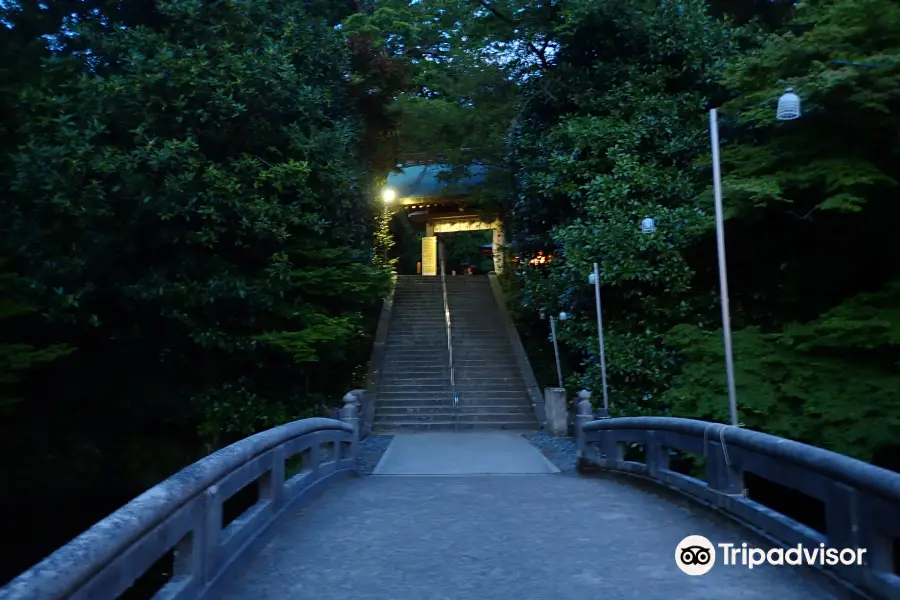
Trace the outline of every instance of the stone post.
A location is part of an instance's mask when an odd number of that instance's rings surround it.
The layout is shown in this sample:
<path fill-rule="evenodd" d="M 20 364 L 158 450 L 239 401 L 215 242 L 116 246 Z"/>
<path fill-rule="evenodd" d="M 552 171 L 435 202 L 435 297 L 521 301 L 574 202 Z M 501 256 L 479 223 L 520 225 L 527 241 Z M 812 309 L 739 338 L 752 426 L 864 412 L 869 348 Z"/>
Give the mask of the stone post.
<path fill-rule="evenodd" d="M 579 459 L 583 454 L 585 443 L 585 439 L 583 426 L 594 419 L 593 408 L 590 400 L 591 396 L 591 392 L 587 390 L 582 390 L 577 394 L 575 421 L 575 435 Z"/>
<path fill-rule="evenodd" d="M 357 396 L 351 392 L 343 397 L 344 406 L 340 411 L 340 420 L 350 425 L 353 429 L 353 434 L 348 456 L 344 456 L 341 452 L 341 458 L 355 458 L 357 455 L 357 449 L 359 441 L 360 427 L 360 421 L 357 406 Z"/>
<path fill-rule="evenodd" d="M 360 442 L 371 434 L 371 421 L 369 415 L 369 398 L 366 389 L 356 389 L 349 392 L 356 396 L 357 416 L 359 420 L 358 434 L 358 438 Z"/>
<path fill-rule="evenodd" d="M 546 427 L 549 434 L 554 436 L 563 437 L 567 435 L 568 429 L 566 399 L 566 392 L 565 388 L 548 388 L 544 389 L 544 395 L 546 422 Z"/>

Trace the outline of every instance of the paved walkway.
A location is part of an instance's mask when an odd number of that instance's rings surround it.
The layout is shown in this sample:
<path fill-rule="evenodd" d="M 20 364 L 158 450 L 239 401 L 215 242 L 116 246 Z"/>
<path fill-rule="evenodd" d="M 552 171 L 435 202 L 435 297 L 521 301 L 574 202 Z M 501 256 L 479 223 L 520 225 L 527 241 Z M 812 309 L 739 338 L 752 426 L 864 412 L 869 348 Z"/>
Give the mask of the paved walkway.
<path fill-rule="evenodd" d="M 432 432 L 397 434 L 374 471 L 373 475 L 462 475 L 485 474 L 535 474 L 558 473 L 558 469 L 519 433 L 511 431 L 471 431 L 467 432 Z"/>
<path fill-rule="evenodd" d="M 742 530 L 709 521 L 704 510 L 673 502 L 613 479 L 548 474 L 419 476 L 370 476 L 339 483 L 288 522 L 236 581 L 226 600 L 585 600 L 670 600 L 674 598 L 714 600 L 836 600 L 843 597 L 819 580 L 790 567 L 745 568 L 716 565 L 710 573 L 694 578 L 679 571 L 674 563 L 675 547 L 687 535 L 702 535 L 714 542 L 761 543 Z M 428 448 L 428 436 L 397 436 L 397 446 L 384 455 L 380 471 L 430 471 L 445 475 L 454 468 L 452 460 L 407 455 Z M 506 439 L 459 435 L 449 451 L 456 459 L 469 456 L 465 442 L 509 448 Z M 471 462 L 475 473 L 502 471 L 501 460 Z M 508 470 L 540 467 L 537 460 L 528 467 L 517 457 L 507 465 Z M 434 436 L 436 446 L 447 442 Z"/>

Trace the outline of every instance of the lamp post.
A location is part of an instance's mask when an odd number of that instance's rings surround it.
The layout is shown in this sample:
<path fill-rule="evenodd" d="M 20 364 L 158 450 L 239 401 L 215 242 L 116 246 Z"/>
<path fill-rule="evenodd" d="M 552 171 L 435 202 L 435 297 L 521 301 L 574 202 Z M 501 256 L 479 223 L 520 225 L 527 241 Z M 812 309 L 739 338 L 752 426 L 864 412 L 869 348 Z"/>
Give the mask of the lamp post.
<path fill-rule="evenodd" d="M 739 426 L 738 419 L 730 318 L 728 285 L 724 233 L 724 223 L 721 180 L 720 149 L 718 126 L 717 109 L 710 109 L 710 132 L 713 168 L 713 180 L 718 263 L 720 286 L 720 304 L 721 308 L 728 394 L 731 426 Z M 798 119 L 801 114 L 799 96 L 789 87 L 777 103 L 776 119 L 784 121 Z"/>
<path fill-rule="evenodd" d="M 552 316 L 550 318 L 552 342 L 554 347 L 555 360 L 558 378 L 558 383 L 560 388 L 564 387 L 563 382 L 563 378 L 561 370 L 561 364 L 559 354 L 556 330 L 556 318 Z M 559 320 L 567 320 L 568 316 L 567 312 L 561 312 L 559 315 Z M 544 313 L 542 310 L 542 316 Z"/>
<path fill-rule="evenodd" d="M 605 350 L 602 319 L 600 284 L 599 269 L 598 263 L 593 263 L 593 271 L 589 277 L 589 283 L 594 286 L 598 331 L 598 338 L 599 352 L 601 367 L 603 406 L 607 416 L 609 408 L 608 395 Z"/>

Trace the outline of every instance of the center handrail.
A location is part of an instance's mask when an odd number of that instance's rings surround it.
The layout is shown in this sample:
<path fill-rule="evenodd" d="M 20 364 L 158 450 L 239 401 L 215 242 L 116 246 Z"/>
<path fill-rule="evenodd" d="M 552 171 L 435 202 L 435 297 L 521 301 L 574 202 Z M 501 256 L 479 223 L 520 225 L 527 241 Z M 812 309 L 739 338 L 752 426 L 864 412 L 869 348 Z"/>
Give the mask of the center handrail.
<path fill-rule="evenodd" d="M 458 420 L 459 398 L 456 390 L 452 343 L 452 334 L 450 313 L 445 274 L 445 263 L 443 259 L 441 261 L 441 282 L 443 299 L 448 352 L 449 373 L 453 404 L 455 426 L 458 430 L 459 423 Z"/>

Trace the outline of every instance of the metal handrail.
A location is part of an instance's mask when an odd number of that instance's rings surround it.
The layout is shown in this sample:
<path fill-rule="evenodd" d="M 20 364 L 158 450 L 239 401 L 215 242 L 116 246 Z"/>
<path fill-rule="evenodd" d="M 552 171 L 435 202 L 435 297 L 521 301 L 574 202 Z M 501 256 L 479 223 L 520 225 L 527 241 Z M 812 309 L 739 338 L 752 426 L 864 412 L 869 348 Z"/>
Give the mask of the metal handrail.
<path fill-rule="evenodd" d="M 441 282 L 443 298 L 445 318 L 445 324 L 447 339 L 449 370 L 450 382 L 453 402 L 455 426 L 458 430 L 459 424 L 458 419 L 459 399 L 455 384 L 455 378 L 452 343 L 452 334 L 450 312 L 445 276 L 445 263 L 442 258 L 440 262 L 441 274 Z"/>

